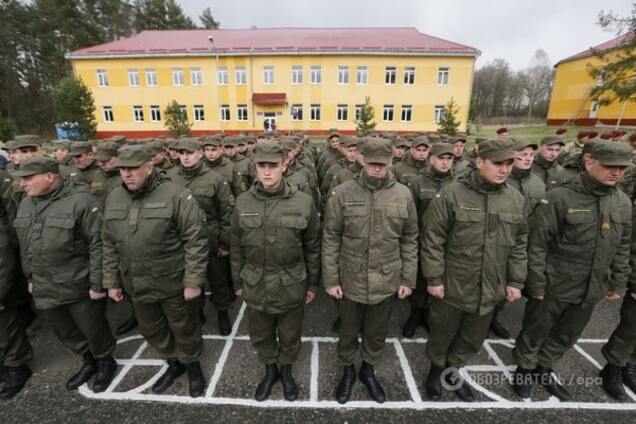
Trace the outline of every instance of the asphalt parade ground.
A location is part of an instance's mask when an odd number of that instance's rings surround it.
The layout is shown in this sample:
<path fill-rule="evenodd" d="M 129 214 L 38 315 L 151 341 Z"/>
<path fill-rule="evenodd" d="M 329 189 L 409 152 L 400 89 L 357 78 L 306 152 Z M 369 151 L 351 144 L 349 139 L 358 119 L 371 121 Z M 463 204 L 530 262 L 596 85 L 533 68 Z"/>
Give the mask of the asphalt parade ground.
<path fill-rule="evenodd" d="M 299 399 L 293 403 L 284 400 L 280 383 L 276 385 L 269 400 L 260 403 L 253 399 L 254 391 L 264 372 L 249 341 L 244 304 L 236 300 L 231 312 L 234 325 L 229 337 L 218 336 L 215 312 L 210 304 L 206 305 L 207 321 L 203 328 L 205 347 L 202 368 L 209 383 L 206 394 L 200 398 L 189 398 L 187 375 L 180 377 L 168 391 L 157 396 L 149 389 L 166 367 L 136 331 L 119 338 L 115 355 L 120 368 L 107 392 L 94 394 L 86 384 L 75 392 L 68 392 L 64 386 L 67 378 L 79 368 L 81 359 L 64 349 L 44 323 L 37 319 L 29 331 L 35 352 L 34 374 L 23 391 L 13 400 L 0 404 L 0 423 L 157 423 L 238 422 L 247 423 L 320 422 L 357 423 L 388 422 L 392 423 L 457 422 L 486 423 L 530 419 L 535 423 L 595 423 L 599 422 L 632 423 L 636 421 L 636 394 L 630 393 L 630 401 L 621 404 L 608 397 L 601 388 L 598 372 L 605 362 L 599 350 L 617 324 L 620 302 L 601 302 L 579 342 L 560 362 L 555 373 L 573 394 L 572 400 L 564 403 L 549 397 L 542 387 L 534 387 L 532 401 L 522 401 L 514 393 L 507 380 L 514 367 L 511 355 L 514 340 L 488 338 L 478 356 L 461 372 L 471 383 L 477 402 L 463 403 L 448 391 L 439 403 L 428 401 L 422 387 L 429 365 L 424 353 L 427 333 L 419 327 L 413 340 L 401 338 L 401 325 L 408 315 L 408 305 L 402 301 L 396 302 L 382 362 L 376 365 L 376 373 L 387 394 L 387 402 L 379 405 L 370 399 L 364 386 L 357 380 L 351 402 L 343 406 L 334 401 L 334 391 L 341 371 L 336 352 L 337 335 L 329 331 L 335 315 L 335 305 L 322 291 L 314 303 L 306 307 L 301 355 L 293 370 L 299 389 Z M 515 336 L 520 328 L 524 301 L 507 306 L 501 316 L 501 320 Z M 130 311 L 129 306 L 109 304 L 108 315 L 113 328 L 122 323 Z"/>

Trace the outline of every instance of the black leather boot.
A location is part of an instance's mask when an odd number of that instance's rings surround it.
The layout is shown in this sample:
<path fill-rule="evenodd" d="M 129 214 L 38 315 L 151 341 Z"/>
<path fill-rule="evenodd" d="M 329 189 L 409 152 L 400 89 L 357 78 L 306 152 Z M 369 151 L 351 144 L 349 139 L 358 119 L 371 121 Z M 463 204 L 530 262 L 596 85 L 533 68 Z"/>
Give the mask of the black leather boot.
<path fill-rule="evenodd" d="M 623 384 L 627 386 L 632 392 L 636 394 L 636 364 L 627 363 L 627 366 L 622 368 L 622 374 Z"/>
<path fill-rule="evenodd" d="M 257 387 L 255 394 L 255 399 L 258 401 L 264 401 L 270 396 L 273 385 L 279 380 L 280 376 L 278 369 L 276 364 L 266 364 L 265 367 L 265 374 L 262 380 Z"/>
<path fill-rule="evenodd" d="M 444 369 L 435 365 L 431 364 L 425 384 L 425 388 L 426 392 L 428 398 L 433 401 L 437 401 L 441 399 L 442 391 L 441 380 L 441 376 Z"/>
<path fill-rule="evenodd" d="M 195 361 L 187 364 L 184 366 L 186 367 L 189 380 L 189 391 L 191 397 L 199 397 L 203 395 L 206 387 L 205 380 L 201 368 L 199 361 Z"/>
<path fill-rule="evenodd" d="M 161 393 L 163 392 L 173 385 L 174 381 L 181 375 L 185 373 L 186 367 L 181 362 L 176 359 L 167 359 L 168 369 L 162 374 L 152 387 L 152 391 L 155 393 Z"/>
<path fill-rule="evenodd" d="M 552 369 L 547 368 L 539 366 L 534 370 L 538 375 L 539 381 L 550 394 L 556 397 L 561 401 L 567 401 L 571 399 L 571 395 L 568 390 L 563 387 L 552 374 Z"/>
<path fill-rule="evenodd" d="M 0 399 L 5 400 L 11 399 L 21 391 L 28 380 L 31 377 L 32 373 L 31 369 L 26 365 L 22 365 L 15 367 L 5 367 L 4 385 L 0 391 Z"/>
<path fill-rule="evenodd" d="M 457 397 L 461 400 L 465 402 L 474 402 L 474 396 L 469 384 L 465 380 L 460 374 L 458 369 L 456 369 L 452 372 L 449 372 L 446 377 L 446 382 L 449 386 L 454 388 L 453 391 Z"/>
<path fill-rule="evenodd" d="M 229 335 L 230 334 L 232 329 L 230 320 L 229 315 L 227 310 L 223 311 L 218 311 L 218 327 L 220 335 L 225 336 Z"/>
<path fill-rule="evenodd" d="M 497 318 L 497 315 L 495 315 L 490 325 L 490 331 L 496 335 L 498 337 L 502 339 L 510 339 L 511 335 L 509 331 L 501 324 Z"/>
<path fill-rule="evenodd" d="M 117 364 L 112 356 L 107 356 L 109 357 L 99 359 L 96 361 L 97 365 L 97 369 L 95 377 L 93 384 L 93 392 L 98 393 L 105 391 L 109 386 L 113 379 L 117 368 Z"/>
<path fill-rule="evenodd" d="M 602 379 L 602 385 L 605 391 L 613 398 L 620 401 L 626 401 L 628 397 L 623 386 L 622 372 L 622 368 L 608 363 L 600 372 L 599 374 Z"/>
<path fill-rule="evenodd" d="M 67 390 L 75 390 L 88 381 L 94 375 L 97 370 L 96 362 L 90 351 L 83 354 L 83 364 L 79 371 L 72 376 L 66 383 Z"/>
<path fill-rule="evenodd" d="M 516 394 L 520 397 L 524 399 L 530 398 L 532 392 L 533 382 L 535 378 L 534 370 L 530 369 L 526 369 L 518 366 L 513 375 L 513 389 Z"/>
<path fill-rule="evenodd" d="M 414 335 L 417 328 L 420 324 L 422 310 L 411 305 L 411 311 L 409 317 L 403 327 L 402 333 L 405 338 L 412 338 Z"/>
<path fill-rule="evenodd" d="M 350 400 L 352 392 L 352 388 L 356 378 L 355 370 L 355 366 L 352 364 L 343 367 L 343 373 L 341 378 L 337 386 L 336 391 L 336 399 L 338 403 L 343 404 L 347 403 Z"/>
<path fill-rule="evenodd" d="M 134 316 L 134 312 L 124 323 L 117 327 L 116 331 L 117 335 L 124 335 L 128 333 L 138 326 L 138 322 L 135 315 Z"/>
<path fill-rule="evenodd" d="M 283 388 L 283 392 L 284 398 L 288 401 L 293 401 L 297 399 L 298 395 L 298 388 L 292 374 L 292 364 L 285 364 L 280 366 L 280 372 L 281 380 Z"/>
<path fill-rule="evenodd" d="M 363 360 L 360 370 L 359 375 L 360 380 L 366 387 L 370 395 L 376 402 L 380 403 L 384 403 L 386 399 L 385 393 L 379 382 L 376 378 L 374 374 L 374 367 Z"/>

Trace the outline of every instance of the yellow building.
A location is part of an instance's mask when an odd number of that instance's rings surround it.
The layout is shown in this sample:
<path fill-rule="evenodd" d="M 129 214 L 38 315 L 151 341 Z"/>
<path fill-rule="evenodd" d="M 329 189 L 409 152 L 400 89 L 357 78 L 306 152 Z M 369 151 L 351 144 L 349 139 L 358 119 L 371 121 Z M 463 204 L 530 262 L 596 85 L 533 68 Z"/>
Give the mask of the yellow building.
<path fill-rule="evenodd" d="M 636 125 L 636 102 L 615 102 L 602 107 L 599 102 L 589 97 L 591 89 L 598 84 L 602 84 L 602 80 L 595 80 L 588 74 L 587 69 L 588 63 L 597 66 L 601 64 L 598 58 L 593 56 L 592 51 L 606 51 L 611 56 L 611 52 L 625 43 L 630 35 L 626 34 L 560 61 L 555 65 L 556 71 L 547 120 L 547 125 L 558 125 L 573 123 L 580 125 L 591 126 L 598 124 L 613 125 L 621 118 L 621 125 Z"/>
<path fill-rule="evenodd" d="M 89 86 L 95 98 L 99 138 L 122 133 L 130 137 L 150 137 L 165 134 L 163 112 L 167 104 L 174 99 L 185 108 L 195 136 L 223 130 L 227 133 L 258 131 L 273 127 L 281 131 L 306 131 L 311 134 L 322 134 L 334 127 L 347 134 L 354 132 L 357 111 L 367 95 L 375 108 L 376 130 L 398 132 L 435 131 L 443 107 L 452 97 L 458 105 L 462 132 L 466 128 L 475 61 L 480 52 L 473 48 L 420 33 L 415 28 L 379 28 L 319 29 L 280 28 L 276 29 L 145 31 L 133 37 L 68 53 L 75 74 Z"/>

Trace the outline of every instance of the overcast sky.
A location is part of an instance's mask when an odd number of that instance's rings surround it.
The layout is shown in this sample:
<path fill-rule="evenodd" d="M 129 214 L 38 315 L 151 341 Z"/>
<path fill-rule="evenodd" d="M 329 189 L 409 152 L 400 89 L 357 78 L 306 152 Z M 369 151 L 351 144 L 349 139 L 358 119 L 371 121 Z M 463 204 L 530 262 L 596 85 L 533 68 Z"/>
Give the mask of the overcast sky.
<path fill-rule="evenodd" d="M 199 23 L 197 18 L 206 6 L 210 7 L 213 15 L 221 24 L 221 28 L 280 27 L 333 27 L 382 26 L 386 27 L 405 26 L 415 27 L 421 32 L 478 48 L 482 53 L 477 63 L 478 68 L 498 57 L 506 59 L 513 69 L 521 69 L 527 66 L 535 51 L 540 48 L 546 50 L 552 63 L 615 37 L 613 33 L 603 32 L 596 22 L 600 8 L 613 10 L 626 17 L 631 11 L 631 0 L 425 0 L 218 0 L 212 1 L 190 0 L 178 0 L 186 12 Z"/>

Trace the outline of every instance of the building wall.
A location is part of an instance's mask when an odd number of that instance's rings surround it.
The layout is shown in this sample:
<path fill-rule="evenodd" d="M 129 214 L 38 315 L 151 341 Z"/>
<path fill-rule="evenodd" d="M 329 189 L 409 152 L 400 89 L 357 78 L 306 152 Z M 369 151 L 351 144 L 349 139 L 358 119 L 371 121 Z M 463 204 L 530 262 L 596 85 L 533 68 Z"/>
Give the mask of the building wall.
<path fill-rule="evenodd" d="M 187 106 L 188 117 L 193 121 L 193 105 L 204 105 L 205 121 L 193 123 L 193 133 L 202 134 L 223 130 L 230 133 L 238 131 L 263 131 L 264 112 L 275 112 L 278 130 L 301 130 L 316 134 L 325 132 L 332 127 L 346 132 L 355 130 L 355 106 L 364 103 L 365 96 L 369 96 L 375 111 L 376 129 L 380 131 L 434 131 L 438 128 L 434 122 L 435 106 L 444 105 L 452 96 L 459 107 L 460 131 L 465 131 L 472 83 L 475 57 L 366 56 L 304 56 L 222 56 L 218 58 L 220 68 L 227 68 L 229 84 L 218 86 L 215 57 L 130 58 L 114 59 L 74 59 L 73 64 L 75 74 L 89 86 L 95 98 L 97 112 L 98 135 L 105 137 L 117 133 L 144 136 L 157 135 L 165 131 L 163 122 L 150 122 L 150 105 L 159 105 L 162 111 L 173 98 L 180 104 Z M 286 93 L 286 104 L 269 106 L 251 104 L 252 93 Z M 158 86 L 147 87 L 144 70 L 150 68 L 157 70 Z M 201 68 L 203 80 L 201 86 L 192 86 L 190 79 L 190 68 Z M 356 69 L 360 65 L 368 68 L 368 83 L 363 85 L 356 83 Z M 172 68 L 181 68 L 184 72 L 184 86 L 174 86 L 172 80 Z M 396 67 L 396 84 L 385 85 L 385 69 L 388 65 Z M 292 84 L 292 66 L 303 66 L 303 84 Z M 238 66 L 247 70 L 247 85 L 235 84 L 235 70 Z M 442 66 L 450 69 L 448 85 L 437 85 L 438 71 Z M 321 66 L 321 84 L 310 84 L 310 70 L 312 66 Z M 349 84 L 338 84 L 338 70 L 340 66 L 349 66 Z M 301 104 L 303 108 L 303 121 L 292 121 L 291 108 L 292 104 Z M 128 69 L 138 69 L 140 87 L 130 87 L 128 80 Z M 404 85 L 404 68 L 415 67 L 415 81 L 413 85 Z M 274 84 L 264 84 L 263 70 L 265 66 L 274 66 Z M 401 105 L 412 105 L 412 122 L 401 122 Z M 348 105 L 348 120 L 338 122 L 336 110 L 339 103 Z M 310 121 L 310 107 L 313 103 L 321 106 L 321 121 Z M 97 69 L 106 70 L 108 78 L 108 87 L 99 87 L 97 81 Z M 135 122 L 133 118 L 133 105 L 143 106 L 145 122 Z M 248 121 L 237 121 L 237 105 L 248 105 Z M 394 105 L 393 122 L 383 121 L 383 105 Z M 219 105 L 230 105 L 230 120 L 220 122 Z M 112 106 L 114 122 L 105 122 L 102 111 L 103 106 Z"/>
<path fill-rule="evenodd" d="M 593 125 L 597 123 L 612 125 L 616 123 L 620 115 L 624 105 L 618 102 L 614 102 L 606 106 L 599 106 L 595 118 L 591 117 L 590 112 L 593 106 L 593 100 L 589 98 L 589 91 L 596 85 L 596 81 L 590 77 L 587 71 L 588 64 L 599 64 L 598 58 L 586 57 L 578 60 L 561 63 L 557 66 L 547 120 L 548 124 L 560 125 L 570 120 L 583 125 Z M 636 103 L 632 102 L 625 105 L 623 117 L 621 121 L 623 125 L 636 125 Z"/>

